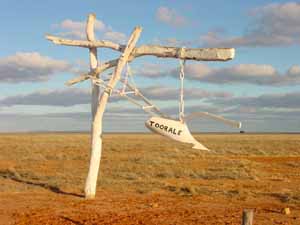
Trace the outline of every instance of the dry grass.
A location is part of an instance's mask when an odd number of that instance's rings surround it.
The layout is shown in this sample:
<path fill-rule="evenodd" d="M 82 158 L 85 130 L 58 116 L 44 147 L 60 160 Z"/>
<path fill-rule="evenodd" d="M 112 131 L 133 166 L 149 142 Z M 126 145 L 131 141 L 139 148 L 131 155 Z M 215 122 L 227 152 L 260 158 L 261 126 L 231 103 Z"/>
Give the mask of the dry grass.
<path fill-rule="evenodd" d="M 278 135 L 246 134 L 215 135 L 211 134 L 197 135 L 196 137 L 214 151 L 210 152 L 203 152 L 192 149 L 188 146 L 176 143 L 156 135 L 140 134 L 106 134 L 104 138 L 104 149 L 102 157 L 100 177 L 98 183 L 100 188 L 123 192 L 131 191 L 140 193 L 161 192 L 167 192 L 185 196 L 205 195 L 240 201 L 265 199 L 290 204 L 300 204 L 300 135 L 292 135 L 282 134 Z M 0 192 L 19 191 L 29 191 L 33 189 L 45 189 L 56 192 L 62 192 L 70 190 L 77 191 L 82 190 L 87 172 L 89 159 L 89 134 L 75 134 L 49 133 L 47 134 L 4 134 L 0 136 Z M 19 184 L 13 184 L 8 181 L 14 181 Z"/>

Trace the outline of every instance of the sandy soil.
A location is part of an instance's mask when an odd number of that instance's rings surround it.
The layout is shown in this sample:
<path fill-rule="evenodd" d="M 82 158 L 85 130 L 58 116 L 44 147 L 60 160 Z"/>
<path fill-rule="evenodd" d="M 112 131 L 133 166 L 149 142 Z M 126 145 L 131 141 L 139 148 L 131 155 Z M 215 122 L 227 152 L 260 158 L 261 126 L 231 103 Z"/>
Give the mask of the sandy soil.
<path fill-rule="evenodd" d="M 46 133 L 48 134 L 0 134 L 0 224 L 167 224 L 241 224 L 242 210 L 248 208 L 255 209 L 254 224 L 291 224 L 300 225 L 300 135 L 233 134 L 229 135 L 213 134 L 197 135 L 197 138 L 215 151 L 209 153 L 197 151 L 155 135 L 137 134 L 109 134 L 104 136 L 104 149 L 96 199 L 92 200 L 85 200 L 82 191 L 88 167 L 89 155 L 89 135 L 83 134 Z M 283 213 L 283 208 L 289 208 L 291 212 L 288 216 Z"/>

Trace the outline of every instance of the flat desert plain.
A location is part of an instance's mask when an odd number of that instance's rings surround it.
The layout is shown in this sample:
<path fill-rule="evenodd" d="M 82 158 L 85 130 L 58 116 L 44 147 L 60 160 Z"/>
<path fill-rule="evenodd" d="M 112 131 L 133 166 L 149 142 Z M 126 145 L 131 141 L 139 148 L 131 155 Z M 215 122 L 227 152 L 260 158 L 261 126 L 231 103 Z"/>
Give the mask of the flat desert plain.
<path fill-rule="evenodd" d="M 79 225 L 96 224 L 160 224 L 232 224 L 241 225 L 242 209 L 254 209 L 254 224 L 260 225 L 285 224 L 300 225 L 300 134 L 197 134 L 196 138 L 212 150 L 208 152 L 192 149 L 186 145 L 171 141 L 157 135 L 147 134 L 105 134 L 97 194 L 95 200 L 84 200 L 83 189 L 89 164 L 90 144 L 89 133 L 35 133 L 33 134 L 0 134 L 0 224 L 75 224 Z M 289 209 L 290 213 L 284 213 L 285 208 Z"/>

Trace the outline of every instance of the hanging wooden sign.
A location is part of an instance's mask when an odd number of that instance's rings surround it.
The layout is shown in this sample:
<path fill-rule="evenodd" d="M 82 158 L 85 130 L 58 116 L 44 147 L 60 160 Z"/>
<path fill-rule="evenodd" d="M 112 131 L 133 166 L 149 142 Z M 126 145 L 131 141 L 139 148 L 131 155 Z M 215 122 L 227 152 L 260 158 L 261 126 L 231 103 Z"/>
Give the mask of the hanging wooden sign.
<path fill-rule="evenodd" d="M 178 141 L 184 143 L 193 144 L 193 148 L 196 149 L 209 151 L 209 149 L 207 148 L 195 139 L 190 132 L 185 122 L 182 122 L 178 120 L 169 119 L 160 117 L 152 117 L 145 122 L 146 127 L 155 133 L 165 136 L 176 141 Z"/>

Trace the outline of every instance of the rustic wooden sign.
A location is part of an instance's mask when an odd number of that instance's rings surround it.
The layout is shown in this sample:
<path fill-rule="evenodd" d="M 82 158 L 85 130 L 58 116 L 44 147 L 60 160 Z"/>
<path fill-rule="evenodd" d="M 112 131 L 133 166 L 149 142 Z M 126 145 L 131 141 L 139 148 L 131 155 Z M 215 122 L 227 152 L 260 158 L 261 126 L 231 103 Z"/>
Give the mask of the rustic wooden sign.
<path fill-rule="evenodd" d="M 87 21 L 86 30 L 87 40 L 74 40 L 66 39 L 50 35 L 46 35 L 47 39 L 55 44 L 61 45 L 87 48 L 89 50 L 90 66 L 90 71 L 75 78 L 68 81 L 66 84 L 70 86 L 89 79 L 91 80 L 92 95 L 91 104 L 92 118 L 91 153 L 90 164 L 85 186 L 85 194 L 86 198 L 94 198 L 96 193 L 96 187 L 102 149 L 102 118 L 109 98 L 114 91 L 118 82 L 124 82 L 121 78 L 121 72 L 126 65 L 138 57 L 149 55 L 164 58 L 177 58 L 183 60 L 210 61 L 227 61 L 234 58 L 235 50 L 232 48 L 183 48 L 155 45 L 143 45 L 136 48 L 136 44 L 142 31 L 142 27 L 135 27 L 126 45 L 111 42 L 102 40 L 95 40 L 94 27 L 96 18 L 95 14 L 89 14 Z M 158 108 L 155 106 L 135 88 L 131 88 L 147 105 L 142 107 L 144 110 L 151 109 L 162 117 L 152 117 L 146 122 L 146 126 L 155 132 L 163 135 L 175 140 L 187 143 L 193 144 L 194 148 L 205 150 L 208 149 L 197 141 L 191 134 L 184 121 L 183 115 L 181 115 L 178 121 L 169 119 L 167 115 L 161 114 Z M 120 57 L 100 64 L 97 57 L 97 48 L 109 48 L 113 50 L 121 52 Z M 108 82 L 101 81 L 101 73 L 111 68 L 115 68 Z M 124 97 L 136 104 L 130 97 L 125 94 Z M 99 87 L 104 87 L 101 93 Z M 220 117 L 223 122 L 227 120 Z M 127 86 L 130 87 L 129 83 Z"/>

